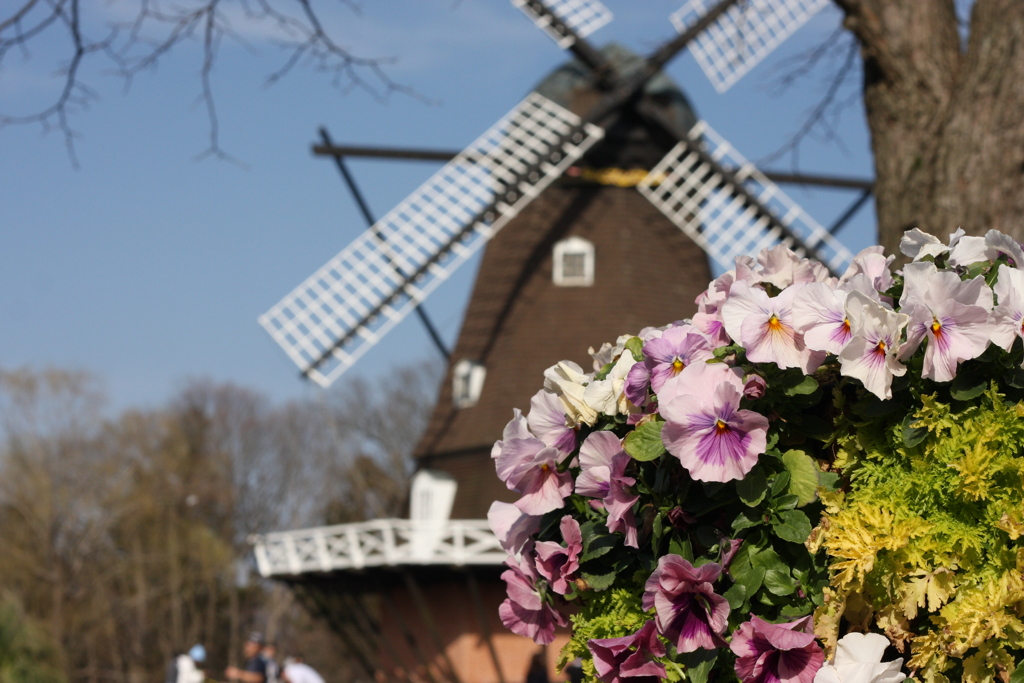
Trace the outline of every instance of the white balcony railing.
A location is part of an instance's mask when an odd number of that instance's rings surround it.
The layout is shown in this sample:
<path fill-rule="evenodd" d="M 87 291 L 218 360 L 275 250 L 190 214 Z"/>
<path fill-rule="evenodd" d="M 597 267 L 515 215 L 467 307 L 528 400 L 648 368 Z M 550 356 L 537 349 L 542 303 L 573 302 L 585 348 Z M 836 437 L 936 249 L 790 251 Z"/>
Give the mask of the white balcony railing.
<path fill-rule="evenodd" d="M 484 520 L 417 521 L 405 519 L 382 519 L 365 522 L 270 533 L 253 537 L 252 541 L 259 571 L 264 577 L 380 566 L 420 565 L 499 565 L 506 559 L 506 554 Z"/>

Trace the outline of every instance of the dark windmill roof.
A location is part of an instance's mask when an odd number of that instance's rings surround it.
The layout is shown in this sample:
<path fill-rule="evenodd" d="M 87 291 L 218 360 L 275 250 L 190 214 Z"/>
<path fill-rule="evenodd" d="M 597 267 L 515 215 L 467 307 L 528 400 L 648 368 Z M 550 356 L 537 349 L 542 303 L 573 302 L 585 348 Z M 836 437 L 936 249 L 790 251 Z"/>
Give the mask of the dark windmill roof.
<path fill-rule="evenodd" d="M 694 314 L 696 296 L 706 287 L 711 275 L 706 254 L 635 189 L 587 182 L 579 175 L 553 184 L 492 239 L 485 250 L 460 334 L 426 431 L 415 452 L 420 466 L 449 472 L 459 484 L 452 513 L 453 518 L 482 518 L 493 499 L 516 499 L 497 479 L 488 452 L 517 407 L 527 410 L 531 396 L 543 385 L 543 370 L 562 359 L 572 359 L 588 370 L 593 363 L 586 350 L 648 325 L 662 325 Z M 593 168 L 650 169 L 677 143 L 624 108 L 606 129 L 606 136 L 579 164 Z M 595 250 L 594 285 L 587 287 L 560 287 L 552 282 L 552 249 L 555 243 L 572 235 L 592 242 Z M 576 111 L 584 111 L 601 97 L 587 79 L 585 66 L 572 62 L 556 70 L 538 86 L 538 91 Z M 452 368 L 463 359 L 484 364 L 487 374 L 477 404 L 459 410 L 452 403 Z M 648 95 L 684 124 L 693 123 L 693 113 L 681 92 L 666 78 L 659 76 L 648 85 Z M 604 49 L 610 59 L 629 68 L 640 60 L 616 45 Z"/>

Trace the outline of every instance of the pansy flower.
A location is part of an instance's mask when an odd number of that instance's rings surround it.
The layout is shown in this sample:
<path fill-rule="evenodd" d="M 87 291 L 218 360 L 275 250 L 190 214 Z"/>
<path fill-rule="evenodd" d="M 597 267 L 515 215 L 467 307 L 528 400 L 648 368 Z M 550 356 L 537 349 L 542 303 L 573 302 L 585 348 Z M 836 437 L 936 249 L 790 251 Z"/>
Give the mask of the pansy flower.
<path fill-rule="evenodd" d="M 842 375 L 859 379 L 867 390 L 884 400 L 891 399 L 891 384 L 893 377 L 905 375 L 907 369 L 898 359 L 902 334 L 908 322 L 908 317 L 872 300 L 860 292 L 850 292 L 846 302 L 847 315 L 852 322 L 852 339 L 839 355 Z"/>
<path fill-rule="evenodd" d="M 714 562 L 695 567 L 686 559 L 674 554 L 668 554 L 659 558 L 658 566 L 646 582 L 642 605 L 645 610 L 655 609 L 657 630 L 674 644 L 678 653 L 692 652 L 698 649 L 713 649 L 726 646 L 722 636 L 727 626 L 727 620 L 730 610 L 727 599 L 715 593 L 712 585 L 721 575 L 722 567 Z"/>
<path fill-rule="evenodd" d="M 630 635 L 618 638 L 590 639 L 587 644 L 592 655 L 597 676 L 602 683 L 657 683 L 667 676 L 664 665 L 655 661 L 654 657 L 664 657 L 666 653 L 665 645 L 658 639 L 654 621 L 647 621 L 641 629 Z"/>
<path fill-rule="evenodd" d="M 588 436 L 581 447 L 579 456 L 581 472 L 576 481 L 575 489 L 577 494 L 599 499 L 609 514 L 607 524 L 610 531 L 624 533 L 625 545 L 638 548 L 638 534 L 632 506 L 638 499 L 638 495 L 630 493 L 629 488 L 635 484 L 635 479 L 625 475 L 625 468 L 632 460 L 623 450 L 619 438 L 609 431 L 597 431 Z"/>
<path fill-rule="evenodd" d="M 509 568 L 500 576 L 507 584 L 507 598 L 499 607 L 499 616 L 504 626 L 516 634 L 531 638 L 539 644 L 550 644 L 554 639 L 555 628 L 568 626 L 568 621 L 548 600 L 538 586 L 538 577 L 531 552 L 524 552 L 522 558 L 518 561 L 511 557 L 505 563 Z"/>
<path fill-rule="evenodd" d="M 810 616 L 789 623 L 773 624 L 752 615 L 750 621 L 743 623 L 733 634 L 730 648 L 737 657 L 735 669 L 742 683 L 811 683 L 824 660 L 824 653 L 815 640 Z"/>

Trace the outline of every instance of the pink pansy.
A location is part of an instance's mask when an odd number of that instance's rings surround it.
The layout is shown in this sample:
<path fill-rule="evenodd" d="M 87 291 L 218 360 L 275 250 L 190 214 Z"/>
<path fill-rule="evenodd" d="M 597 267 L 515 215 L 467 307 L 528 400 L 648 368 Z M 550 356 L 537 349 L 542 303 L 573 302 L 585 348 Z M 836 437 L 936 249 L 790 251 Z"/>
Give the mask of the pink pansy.
<path fill-rule="evenodd" d="M 526 514 L 513 504 L 498 501 L 494 501 L 488 510 L 487 517 L 489 527 L 498 539 L 504 550 L 511 554 L 519 553 L 530 537 L 540 529 L 541 517 Z"/>
<path fill-rule="evenodd" d="M 883 247 L 877 245 L 866 248 L 856 255 L 851 264 L 840 279 L 840 289 L 851 289 L 842 285 L 849 282 L 859 275 L 865 276 L 871 284 L 873 290 L 879 292 L 887 291 L 894 283 L 890 267 L 896 255 L 885 256 Z"/>
<path fill-rule="evenodd" d="M 502 573 L 501 577 L 507 584 L 507 599 L 499 606 L 499 615 L 504 626 L 516 634 L 531 638 L 539 644 L 550 644 L 554 639 L 554 633 L 556 626 L 566 627 L 569 622 L 543 597 L 537 587 L 538 576 L 530 553 L 526 552 L 518 563 L 511 558 L 505 562 L 509 569 Z"/>
<path fill-rule="evenodd" d="M 727 600 L 714 592 L 712 583 L 720 577 L 722 569 L 718 564 L 710 563 L 694 568 L 690 562 L 678 555 L 668 554 L 659 558 L 658 566 L 646 582 L 642 605 L 645 610 L 655 609 L 655 621 L 658 631 L 672 642 L 679 653 L 692 652 L 698 649 L 714 649 L 725 645 L 722 635 L 725 631 L 730 610 Z"/>
<path fill-rule="evenodd" d="M 576 447 L 576 430 L 568 425 L 562 402 L 555 394 L 542 389 L 531 398 L 531 408 L 527 417 L 527 421 L 530 431 L 548 446 L 554 447 L 566 454 L 571 453 Z"/>
<path fill-rule="evenodd" d="M 996 230 L 990 230 L 984 237 L 976 236 L 961 236 L 950 252 L 948 260 L 951 265 L 958 266 L 967 266 L 977 262 L 986 261 L 993 261 L 1005 255 L 1013 268 L 1024 268 L 1024 254 L 1019 243 L 1011 237 Z"/>
<path fill-rule="evenodd" d="M 875 633 L 862 633 L 850 632 L 838 641 L 834 661 L 823 666 L 815 675 L 814 683 L 900 683 L 907 678 L 900 670 L 903 662 L 901 658 L 887 662 L 880 661 L 890 643 L 885 636 Z"/>
<path fill-rule="evenodd" d="M 722 316 L 726 331 L 731 338 L 741 344 L 746 350 L 747 359 L 752 362 L 773 362 L 781 368 L 800 368 L 806 374 L 812 373 L 824 361 L 825 353 L 807 348 L 802 335 L 794 329 L 792 302 L 800 287 L 788 287 L 776 297 L 771 298 L 762 290 L 753 288 L 741 281 L 733 285 L 729 300 L 722 306 Z"/>
<path fill-rule="evenodd" d="M 644 626 L 632 635 L 618 638 L 592 639 L 588 641 L 588 648 L 592 654 L 597 677 L 604 683 L 656 683 L 667 676 L 665 667 L 652 658 L 666 656 L 665 645 L 657 638 L 654 621 L 647 621 Z"/>
<path fill-rule="evenodd" d="M 579 568 L 579 557 L 582 552 L 582 537 L 579 523 L 569 515 L 564 515 L 560 523 L 560 530 L 566 546 L 550 541 L 538 542 L 535 547 L 537 573 L 546 579 L 554 592 L 563 595 L 569 592 L 570 581 Z"/>
<path fill-rule="evenodd" d="M 687 367 L 682 384 L 689 393 L 679 395 L 660 407 L 660 411 L 666 422 L 662 431 L 662 438 L 668 451 L 678 458 L 694 480 L 722 482 L 743 478 L 756 463 L 766 446 L 767 418 L 753 411 L 738 409 L 744 390 L 744 383 L 732 369 L 722 364 L 700 364 Z"/>
<path fill-rule="evenodd" d="M 992 292 L 980 277 L 964 282 L 953 272 L 945 271 L 939 272 L 934 264 L 929 262 L 915 262 L 905 266 L 905 287 L 900 302 L 902 312 L 909 316 L 907 341 L 900 351 L 900 360 L 908 358 L 927 337 L 922 376 L 942 382 L 950 381 L 955 377 L 957 365 L 962 361 L 974 358 L 982 354 L 988 346 L 992 327 L 988 320 L 992 305 Z"/>
<path fill-rule="evenodd" d="M 800 288 L 793 301 L 793 314 L 792 318 L 794 327 L 803 337 L 805 345 L 811 349 L 839 355 L 851 338 L 850 323 L 846 316 L 845 307 L 847 292 L 836 289 L 826 283 L 812 283 Z"/>
<path fill-rule="evenodd" d="M 1024 337 L 1024 271 L 1001 264 L 998 271 L 998 278 L 994 286 L 994 291 L 999 303 L 992 312 L 991 318 L 992 328 L 991 338 L 994 343 L 1009 352 L 1018 337 Z"/>
<path fill-rule="evenodd" d="M 794 622 L 782 624 L 772 624 L 752 615 L 751 620 L 741 625 L 733 634 L 730 648 L 737 657 L 735 670 L 742 683 L 811 683 L 824 660 L 824 653 L 816 642 L 812 629 L 812 618 L 808 616 Z"/>
<path fill-rule="evenodd" d="M 526 420 L 517 409 L 513 420 L 505 427 L 502 440 L 493 445 L 491 457 L 495 460 L 497 474 L 509 489 L 523 495 L 515 504 L 523 512 L 530 515 L 541 515 L 562 506 L 565 497 L 572 493 L 572 475 L 568 472 L 558 472 L 558 465 L 564 454 L 556 448 L 547 446 L 528 431 Z"/>
<path fill-rule="evenodd" d="M 607 524 L 609 531 L 623 533 L 625 537 L 625 545 L 638 548 L 638 540 L 636 523 L 632 510 L 633 504 L 638 500 L 638 496 L 629 492 L 629 488 L 635 484 L 635 478 L 625 476 L 625 469 L 632 459 L 623 451 L 619 438 L 609 431 L 597 431 L 588 436 L 581 447 L 579 457 L 581 469 L 575 488 L 577 494 L 599 499 L 609 514 Z"/>
<path fill-rule="evenodd" d="M 867 390 L 884 400 L 890 399 L 892 377 L 906 374 L 906 368 L 897 360 L 902 334 L 908 320 L 906 315 L 894 311 L 871 299 L 860 292 L 850 292 L 846 302 L 847 315 L 852 322 L 853 338 L 839 356 L 842 375 L 859 379 Z"/>

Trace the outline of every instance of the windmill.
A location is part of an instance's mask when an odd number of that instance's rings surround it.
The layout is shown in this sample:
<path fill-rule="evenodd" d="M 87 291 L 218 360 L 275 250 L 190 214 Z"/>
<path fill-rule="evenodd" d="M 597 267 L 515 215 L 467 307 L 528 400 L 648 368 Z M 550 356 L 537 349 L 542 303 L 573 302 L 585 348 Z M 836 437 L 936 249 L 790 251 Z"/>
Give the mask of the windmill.
<path fill-rule="evenodd" d="M 680 34 L 643 59 L 618 48 L 595 49 L 585 38 L 612 18 L 597 0 L 511 0 L 574 58 L 398 205 L 259 320 L 309 379 L 328 387 L 486 243 L 479 274 L 430 424 L 416 452 L 419 468 L 410 497 L 411 518 L 268 534 L 257 541 L 256 553 L 261 573 L 288 581 L 307 604 L 333 622 L 370 677 L 417 670 L 433 683 L 519 683 L 534 646 L 500 630 L 493 614 L 503 591 L 496 579 L 504 556 L 482 519 L 491 500 L 510 496 L 493 475 L 488 450 L 515 406 L 526 406 L 544 368 L 565 357 L 587 362 L 586 347 L 647 324 L 664 324 L 692 313 L 693 300 L 710 278 L 709 258 L 727 269 L 735 256 L 781 242 L 841 273 L 851 258 L 849 251 L 705 123 L 696 120 L 682 93 L 659 72 L 683 48 L 702 49 L 726 88 L 804 21 L 814 5 L 804 0 L 723 0 L 709 7 L 693 0 L 674 17 Z M 325 137 L 322 149 L 336 158 L 344 175 L 343 154 Z M 638 281 L 650 285 L 645 295 L 627 300 L 618 293 L 637 289 Z"/>

